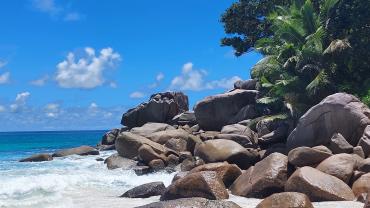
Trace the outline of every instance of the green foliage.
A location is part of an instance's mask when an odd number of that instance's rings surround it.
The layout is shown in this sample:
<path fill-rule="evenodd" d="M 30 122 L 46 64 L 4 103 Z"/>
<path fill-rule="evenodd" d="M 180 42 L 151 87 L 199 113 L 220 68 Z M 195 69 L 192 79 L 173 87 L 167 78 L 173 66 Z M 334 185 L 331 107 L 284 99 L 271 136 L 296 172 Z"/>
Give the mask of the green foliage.
<path fill-rule="evenodd" d="M 265 17 L 274 9 L 274 5 L 287 5 L 291 0 L 240 0 L 237 2 L 232 4 L 230 8 L 228 8 L 222 16 L 221 21 L 224 25 L 225 33 L 229 35 L 221 40 L 222 45 L 227 46 L 231 46 L 235 49 L 235 54 L 238 56 L 253 49 L 255 43 L 258 39 L 271 36 L 273 32 L 269 29 L 270 27 L 270 23 Z"/>
<path fill-rule="evenodd" d="M 357 95 L 366 103 L 370 105 L 370 0 L 364 0 L 276 0 L 241 0 L 230 7 L 222 17 L 226 33 L 235 35 L 223 39 L 223 45 L 233 46 L 236 51 L 236 56 L 253 49 L 266 56 L 251 69 L 251 77 L 259 80 L 262 96 L 256 103 L 267 105 L 281 106 L 280 112 L 289 111 L 295 117 L 305 112 L 308 108 L 322 100 L 326 96 L 334 92 L 343 91 Z"/>

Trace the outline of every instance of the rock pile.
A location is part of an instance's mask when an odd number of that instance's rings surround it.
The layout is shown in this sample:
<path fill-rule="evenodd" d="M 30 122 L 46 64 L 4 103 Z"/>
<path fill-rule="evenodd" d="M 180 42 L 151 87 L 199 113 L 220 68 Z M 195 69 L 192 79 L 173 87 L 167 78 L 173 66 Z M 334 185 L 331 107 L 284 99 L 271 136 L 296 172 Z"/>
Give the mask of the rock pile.
<path fill-rule="evenodd" d="M 174 207 L 175 205 L 197 207 L 239 207 L 233 203 L 218 201 L 229 198 L 229 193 L 244 197 L 265 198 L 257 207 L 312 207 L 311 202 L 324 201 L 365 200 L 370 188 L 370 109 L 352 95 L 341 93 L 331 95 L 305 113 L 299 120 L 294 130 L 292 118 L 270 115 L 269 106 L 257 104 L 259 93 L 256 89 L 254 80 L 235 83 L 235 89 L 225 93 L 205 98 L 196 104 L 193 112 L 189 111 L 187 96 L 179 92 L 155 93 L 148 101 L 123 114 L 122 119 L 123 128 L 113 130 L 104 135 L 99 147 L 113 145 L 117 153 L 104 160 L 109 169 L 121 168 L 134 170 L 138 175 L 158 171 L 178 171 L 169 187 L 164 187 L 161 183 L 146 184 L 124 193 L 122 197 L 147 197 L 160 194 L 163 201 L 142 207 Z M 52 156 L 63 156 L 71 154 L 98 154 L 98 150 L 85 147 L 57 152 Z M 33 156 L 29 161 L 50 158 L 43 156 Z M 193 198 L 185 200 L 181 198 Z"/>

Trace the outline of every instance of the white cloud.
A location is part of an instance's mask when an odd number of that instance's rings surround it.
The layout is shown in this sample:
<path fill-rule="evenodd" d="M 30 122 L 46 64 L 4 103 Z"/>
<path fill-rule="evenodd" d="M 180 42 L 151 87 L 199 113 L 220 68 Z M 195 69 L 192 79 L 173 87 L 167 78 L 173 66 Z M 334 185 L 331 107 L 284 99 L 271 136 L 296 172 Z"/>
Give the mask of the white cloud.
<path fill-rule="evenodd" d="M 48 14 L 50 16 L 54 19 L 58 20 L 71 21 L 78 21 L 84 18 L 86 16 L 80 13 L 75 11 L 71 11 L 71 5 L 69 4 L 70 5 L 64 4 L 66 5 L 58 4 L 57 5 L 56 0 L 31 0 L 32 5 L 31 6 L 37 11 Z"/>
<path fill-rule="evenodd" d="M 135 92 L 134 92 L 130 94 L 130 98 L 135 98 L 136 99 L 143 98 L 145 96 L 144 93 L 137 91 Z"/>
<path fill-rule="evenodd" d="M 80 58 L 76 60 L 75 54 L 71 52 L 68 54 L 67 59 L 63 61 L 57 65 L 57 69 L 56 80 L 59 86 L 65 88 L 78 88 L 89 89 L 97 87 L 102 85 L 105 81 L 104 75 L 104 71 L 108 69 L 113 68 L 117 62 L 121 61 L 120 54 L 114 52 L 112 48 L 105 48 L 101 50 L 98 56 L 95 55 L 95 49 L 88 47 L 85 50 L 85 57 Z"/>
<path fill-rule="evenodd" d="M 54 103 L 50 103 L 45 106 L 45 113 L 46 117 L 53 118 L 57 118 L 61 112 L 60 113 L 60 108 L 59 104 Z"/>
<path fill-rule="evenodd" d="M 53 0 L 32 0 L 32 6 L 37 10 L 41 12 L 48 13 L 50 15 L 55 15 L 63 10 L 62 9 L 62 8 L 56 5 L 55 1 Z"/>
<path fill-rule="evenodd" d="M 164 79 L 164 75 L 161 71 L 158 75 L 157 73 L 156 80 L 156 81 L 160 82 L 161 81 Z"/>
<path fill-rule="evenodd" d="M 112 81 L 109 83 L 109 86 L 112 88 L 117 88 L 118 86 L 116 82 Z"/>
<path fill-rule="evenodd" d="M 21 110 L 26 104 L 27 99 L 28 99 L 31 94 L 28 92 L 24 92 L 17 94 L 17 95 L 14 103 L 10 105 L 10 108 L 12 112 L 17 112 Z"/>
<path fill-rule="evenodd" d="M 49 78 L 50 77 L 46 75 L 44 76 L 39 79 L 31 81 L 30 84 L 36 86 L 40 86 L 40 87 L 45 85 L 47 81 Z"/>
<path fill-rule="evenodd" d="M 189 63 L 184 64 L 181 75 L 175 77 L 171 82 L 170 90 L 171 89 L 188 90 L 192 90 L 197 91 L 201 90 L 205 87 L 203 86 L 204 82 L 203 78 L 206 74 L 207 73 L 203 70 L 194 70 L 193 68 L 193 64 L 189 62 Z"/>
<path fill-rule="evenodd" d="M 71 13 L 67 13 L 64 18 L 64 21 L 78 21 L 82 19 L 83 17 L 80 13 L 76 12 L 69 12 Z"/>
<path fill-rule="evenodd" d="M 10 78 L 10 72 L 6 72 L 0 75 L 0 84 L 5 84 L 9 82 Z"/>
<path fill-rule="evenodd" d="M 243 79 L 237 76 L 233 76 L 233 77 L 226 79 L 228 78 L 224 78 L 220 80 L 215 80 L 207 83 L 206 86 L 207 89 L 213 89 L 217 88 L 232 89 L 233 87 L 235 82 Z"/>
<path fill-rule="evenodd" d="M 89 107 L 89 109 L 94 109 L 98 108 L 98 105 L 94 102 L 92 102 Z"/>
<path fill-rule="evenodd" d="M 197 70 L 193 68 L 193 63 L 190 62 L 183 65 L 182 71 L 181 75 L 174 77 L 171 82 L 170 89 L 171 90 L 186 90 L 197 91 L 213 89 L 219 88 L 230 89 L 233 87 L 234 82 L 241 79 L 240 77 L 236 76 L 229 78 L 224 78 L 220 80 L 206 81 L 205 82 L 205 78 L 207 75 L 207 71 L 205 70 Z"/>
<path fill-rule="evenodd" d="M 8 62 L 4 61 L 0 61 L 0 68 L 2 68 L 8 64 Z"/>
<path fill-rule="evenodd" d="M 6 110 L 5 106 L 0 105 L 0 113 L 7 111 Z"/>

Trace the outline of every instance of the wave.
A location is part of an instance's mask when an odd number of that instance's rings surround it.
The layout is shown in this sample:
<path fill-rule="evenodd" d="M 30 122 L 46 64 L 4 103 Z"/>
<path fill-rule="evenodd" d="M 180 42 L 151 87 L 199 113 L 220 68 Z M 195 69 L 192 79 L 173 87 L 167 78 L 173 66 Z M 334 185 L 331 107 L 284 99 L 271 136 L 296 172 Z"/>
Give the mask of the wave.
<path fill-rule="evenodd" d="M 0 208 L 33 207 L 62 207 L 75 207 L 74 203 L 76 196 L 81 198 L 88 197 L 95 197 L 91 194 L 98 194 L 106 196 L 115 197 L 119 196 L 127 190 L 140 184 L 156 181 L 163 181 L 166 185 L 170 184 L 174 174 L 162 173 L 158 173 L 142 176 L 137 176 L 133 171 L 113 170 L 108 170 L 103 162 L 95 160 L 99 157 L 106 158 L 113 152 L 106 152 L 99 156 L 89 156 L 83 157 L 79 156 L 75 156 L 64 158 L 58 158 L 49 162 L 23 164 L 14 169 L 0 171 Z"/>

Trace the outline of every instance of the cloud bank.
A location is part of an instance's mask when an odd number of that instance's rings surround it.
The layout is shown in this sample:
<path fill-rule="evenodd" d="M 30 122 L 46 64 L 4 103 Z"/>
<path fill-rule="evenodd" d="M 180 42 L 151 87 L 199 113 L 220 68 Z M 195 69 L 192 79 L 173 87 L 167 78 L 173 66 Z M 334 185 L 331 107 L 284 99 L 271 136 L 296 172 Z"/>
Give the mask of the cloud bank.
<path fill-rule="evenodd" d="M 181 72 L 181 74 L 177 76 L 172 79 L 171 84 L 169 88 L 171 90 L 183 90 L 196 91 L 216 89 L 216 88 L 231 89 L 235 81 L 241 80 L 241 78 L 237 76 L 234 76 L 230 78 L 225 78 L 218 80 L 208 81 L 204 80 L 207 75 L 207 71 L 203 69 L 194 69 L 193 63 L 190 62 L 183 65 Z"/>
<path fill-rule="evenodd" d="M 120 54 L 116 52 L 114 52 L 112 48 L 105 48 L 100 51 L 98 55 L 96 55 L 95 50 L 87 46 L 84 50 L 85 53 L 83 57 L 77 59 L 75 53 L 71 52 L 67 55 L 66 60 L 60 62 L 57 66 L 57 71 L 55 79 L 60 87 L 65 88 L 72 88 L 91 89 L 103 85 L 105 81 L 104 74 L 105 71 L 114 67 L 121 59 Z"/>

